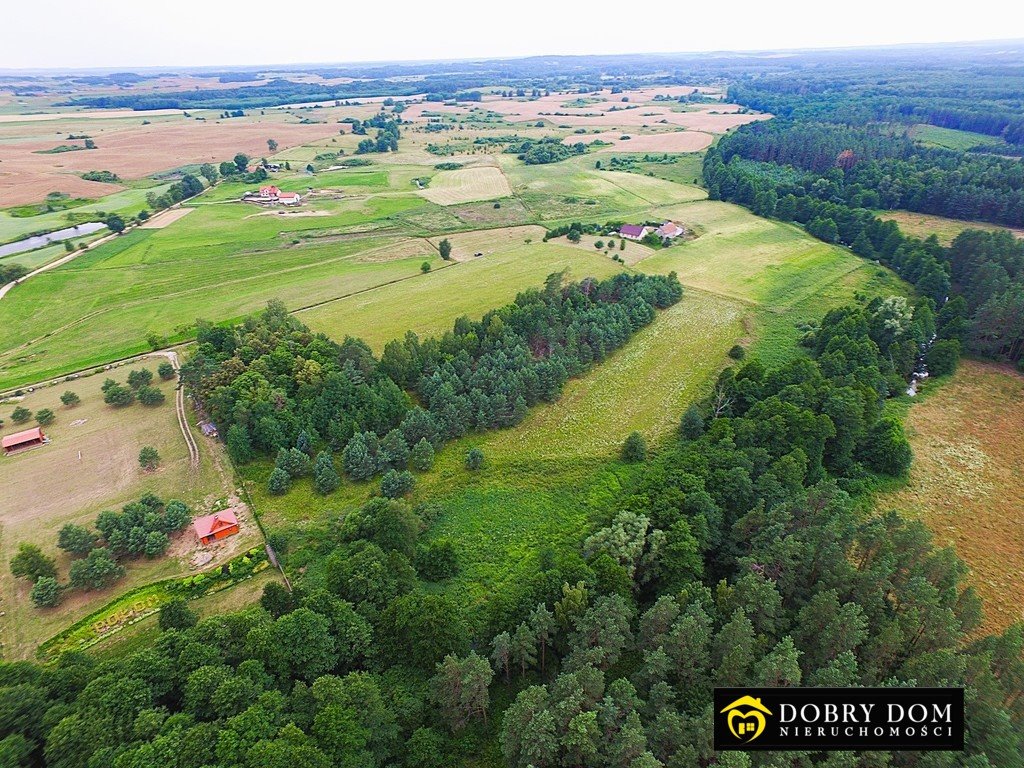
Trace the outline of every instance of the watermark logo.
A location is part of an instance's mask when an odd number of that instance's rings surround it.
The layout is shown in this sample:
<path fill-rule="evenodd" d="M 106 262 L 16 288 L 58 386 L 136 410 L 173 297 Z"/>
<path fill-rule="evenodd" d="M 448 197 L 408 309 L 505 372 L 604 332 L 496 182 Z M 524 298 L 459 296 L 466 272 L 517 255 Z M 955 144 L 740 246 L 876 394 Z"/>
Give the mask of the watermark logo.
<path fill-rule="evenodd" d="M 746 742 L 752 742 L 764 732 L 767 723 L 765 715 L 771 716 L 772 712 L 762 704 L 761 699 L 745 695 L 731 703 L 721 710 L 719 714 L 726 714 L 728 727 L 733 736 L 737 739 Z"/>
<path fill-rule="evenodd" d="M 962 750 L 964 746 L 964 690 L 960 688 L 716 688 L 714 694 L 714 746 L 716 750 Z"/>

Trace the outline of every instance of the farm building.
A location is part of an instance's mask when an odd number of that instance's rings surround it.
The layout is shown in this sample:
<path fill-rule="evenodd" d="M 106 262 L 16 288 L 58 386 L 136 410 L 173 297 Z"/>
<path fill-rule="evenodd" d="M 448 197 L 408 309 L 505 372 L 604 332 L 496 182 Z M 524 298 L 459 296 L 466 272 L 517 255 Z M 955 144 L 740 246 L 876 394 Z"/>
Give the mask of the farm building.
<path fill-rule="evenodd" d="M 640 225 L 623 225 L 619 231 L 619 235 L 625 239 L 637 241 L 641 240 L 648 233 L 648 227 Z"/>
<path fill-rule="evenodd" d="M 662 238 L 666 238 L 671 239 L 682 235 L 685 233 L 685 229 L 671 221 L 665 221 L 655 232 L 655 234 Z"/>
<path fill-rule="evenodd" d="M 283 192 L 278 195 L 278 201 L 284 205 L 297 205 L 301 203 L 301 197 L 298 193 L 292 192 Z"/>
<path fill-rule="evenodd" d="M 236 516 L 231 512 L 226 510 L 215 514 L 197 518 L 193 523 L 193 528 L 201 544 L 206 545 L 235 534 L 239 533 L 239 527 Z"/>
<path fill-rule="evenodd" d="M 2 446 L 4 454 L 7 455 L 36 446 L 42 445 L 48 440 L 40 427 L 36 427 L 31 429 L 5 436 L 2 439 Z"/>

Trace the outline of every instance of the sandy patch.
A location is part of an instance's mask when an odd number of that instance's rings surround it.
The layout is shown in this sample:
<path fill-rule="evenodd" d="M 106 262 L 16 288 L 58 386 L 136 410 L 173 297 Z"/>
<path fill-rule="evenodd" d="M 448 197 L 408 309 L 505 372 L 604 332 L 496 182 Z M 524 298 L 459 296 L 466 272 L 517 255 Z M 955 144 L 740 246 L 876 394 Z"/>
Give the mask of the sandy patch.
<path fill-rule="evenodd" d="M 565 138 L 562 142 L 568 145 L 580 142 L 589 144 L 597 140 L 613 143 L 611 147 L 603 147 L 598 151 L 607 152 L 666 152 L 675 153 L 699 151 L 709 147 L 714 138 L 711 134 L 697 131 L 680 131 L 657 134 L 625 134 L 621 132 L 609 131 L 604 133 L 581 135 L 573 135 Z M 631 137 L 627 141 L 622 138 L 627 135 Z"/>
<path fill-rule="evenodd" d="M 443 206 L 512 196 L 512 191 L 506 178 L 500 168 L 492 166 L 480 166 L 452 171 L 442 171 L 432 178 L 429 187 L 417 193 L 432 202 Z"/>
<path fill-rule="evenodd" d="M 187 215 L 196 209 L 189 207 L 182 207 L 164 211 L 157 215 L 152 217 L 144 223 L 139 226 L 143 229 L 160 229 L 164 228 Z"/>

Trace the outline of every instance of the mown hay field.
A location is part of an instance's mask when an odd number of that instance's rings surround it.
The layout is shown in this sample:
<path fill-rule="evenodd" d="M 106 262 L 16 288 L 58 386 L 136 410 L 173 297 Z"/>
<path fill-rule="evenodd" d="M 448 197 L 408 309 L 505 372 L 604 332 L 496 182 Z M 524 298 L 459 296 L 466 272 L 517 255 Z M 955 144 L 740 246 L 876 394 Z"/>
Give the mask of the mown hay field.
<path fill-rule="evenodd" d="M 477 166 L 455 170 L 440 172 L 433 176 L 428 187 L 419 191 L 420 195 L 434 203 L 447 206 L 463 203 L 504 198 L 512 196 L 512 190 L 501 169 L 495 166 Z"/>
<path fill-rule="evenodd" d="M 895 509 L 920 517 L 932 531 L 937 545 L 953 547 L 970 568 L 969 582 L 983 600 L 982 634 L 998 632 L 1024 619 L 1019 590 L 1024 578 L 1024 492 L 1019 478 L 1024 459 L 1024 376 L 1004 366 L 965 359 L 950 380 L 926 383 L 922 400 L 909 409 L 905 426 L 915 455 L 907 484 L 896 492 L 878 498 L 877 510 Z"/>

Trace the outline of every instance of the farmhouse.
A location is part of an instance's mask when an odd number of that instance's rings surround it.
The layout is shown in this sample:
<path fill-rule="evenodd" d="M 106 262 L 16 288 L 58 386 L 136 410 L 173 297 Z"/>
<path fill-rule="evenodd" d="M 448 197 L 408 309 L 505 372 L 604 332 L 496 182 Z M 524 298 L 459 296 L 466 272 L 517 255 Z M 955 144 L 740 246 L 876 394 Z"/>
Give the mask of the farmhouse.
<path fill-rule="evenodd" d="M 301 203 L 301 197 L 298 193 L 292 192 L 283 192 L 278 195 L 278 201 L 284 205 L 297 205 Z"/>
<path fill-rule="evenodd" d="M 622 226 L 619 231 L 619 235 L 625 239 L 637 241 L 641 240 L 648 233 L 648 227 L 640 225 L 627 225 Z"/>
<path fill-rule="evenodd" d="M 9 455 L 15 452 L 44 444 L 47 440 L 41 428 L 37 427 L 31 429 L 5 436 L 2 439 L 2 446 L 4 455 Z"/>
<path fill-rule="evenodd" d="M 280 189 L 273 185 L 269 185 L 260 188 L 258 199 L 265 201 L 277 201 L 281 193 Z"/>
<path fill-rule="evenodd" d="M 682 235 L 685 233 L 685 229 L 671 221 L 665 221 L 655 232 L 655 234 L 662 238 L 672 239 Z"/>
<path fill-rule="evenodd" d="M 226 510 L 215 514 L 197 518 L 193 523 L 193 528 L 201 544 L 206 545 L 239 532 L 239 527 L 236 516 L 231 512 Z"/>

